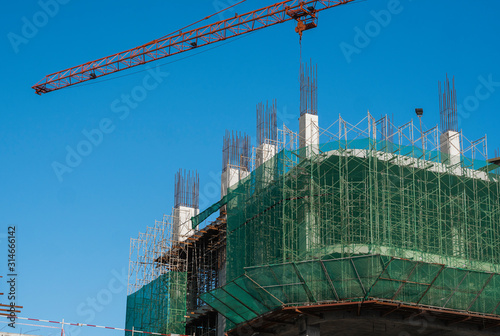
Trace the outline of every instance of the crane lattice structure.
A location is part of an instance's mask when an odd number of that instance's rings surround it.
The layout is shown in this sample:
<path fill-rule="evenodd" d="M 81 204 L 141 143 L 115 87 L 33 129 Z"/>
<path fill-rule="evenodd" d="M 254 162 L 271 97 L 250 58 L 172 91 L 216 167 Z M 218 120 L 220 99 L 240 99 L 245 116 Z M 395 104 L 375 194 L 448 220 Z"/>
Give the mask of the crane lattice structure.
<path fill-rule="evenodd" d="M 304 31 L 317 27 L 317 13 L 324 10 L 353 2 L 357 0 L 319 0 L 309 1 L 287 0 L 228 19 L 220 21 L 184 32 L 180 31 L 131 49 L 50 74 L 46 76 L 32 87 L 39 95 L 75 85 L 151 62 L 245 34 L 292 20 L 297 20 L 297 26 L 295 30 L 301 37 Z"/>

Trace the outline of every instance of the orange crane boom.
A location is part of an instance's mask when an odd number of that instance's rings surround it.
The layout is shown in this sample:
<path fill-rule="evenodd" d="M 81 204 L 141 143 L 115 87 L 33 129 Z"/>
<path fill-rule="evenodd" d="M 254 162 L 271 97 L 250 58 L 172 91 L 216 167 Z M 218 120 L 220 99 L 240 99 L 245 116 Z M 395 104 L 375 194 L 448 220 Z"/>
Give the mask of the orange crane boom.
<path fill-rule="evenodd" d="M 302 32 L 317 27 L 317 13 L 324 10 L 352 2 L 357 0 L 314 0 L 308 1 L 288 0 L 266 7 L 198 28 L 184 32 L 180 31 L 176 33 L 150 42 L 135 48 L 79 65 L 48 75 L 32 87 L 39 95 L 75 85 L 120 71 L 151 62 L 207 45 L 245 34 L 291 20 L 297 20 L 296 32 L 302 36 Z"/>

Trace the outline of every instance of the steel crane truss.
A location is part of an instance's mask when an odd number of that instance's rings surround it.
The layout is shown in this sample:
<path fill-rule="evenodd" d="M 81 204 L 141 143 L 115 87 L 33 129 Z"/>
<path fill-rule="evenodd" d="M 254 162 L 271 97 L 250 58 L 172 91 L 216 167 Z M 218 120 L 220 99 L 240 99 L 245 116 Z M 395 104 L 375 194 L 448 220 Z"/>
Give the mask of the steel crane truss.
<path fill-rule="evenodd" d="M 160 59 L 231 38 L 291 20 L 297 20 L 299 25 L 297 32 L 301 32 L 301 23 L 307 23 L 316 19 L 316 13 L 323 10 L 352 2 L 356 0 L 328 0 L 300 2 L 296 0 L 288 0 L 244 14 L 185 32 L 180 32 L 150 42 L 135 48 L 48 75 L 32 87 L 39 95 L 77 84 Z M 315 27 L 310 25 L 303 31 Z"/>

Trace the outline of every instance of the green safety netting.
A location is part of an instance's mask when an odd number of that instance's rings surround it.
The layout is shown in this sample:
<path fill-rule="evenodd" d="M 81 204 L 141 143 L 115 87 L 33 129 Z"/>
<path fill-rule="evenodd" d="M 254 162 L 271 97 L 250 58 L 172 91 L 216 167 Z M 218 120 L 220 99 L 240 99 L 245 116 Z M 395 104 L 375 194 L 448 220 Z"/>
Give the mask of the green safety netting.
<path fill-rule="evenodd" d="M 197 215 L 192 217 L 191 219 L 192 223 L 192 228 L 196 230 L 197 226 L 209 217 L 227 203 L 228 198 L 228 194 L 219 201 L 215 203 Z"/>
<path fill-rule="evenodd" d="M 226 195 L 220 200 L 209 207 L 199 214 L 191 218 L 192 224 L 192 228 L 194 229 L 201 223 L 226 204 L 233 199 L 236 195 L 235 193 L 230 193 Z"/>
<path fill-rule="evenodd" d="M 410 304 L 417 304 L 441 308 L 446 308 L 475 313 L 492 314 L 498 315 L 500 311 L 500 274 L 465 270 L 447 267 L 445 265 L 406 260 L 378 255 L 370 255 L 347 258 L 296 262 L 247 268 L 245 273 L 227 284 L 201 296 L 203 300 L 231 321 L 233 326 L 253 319 L 268 312 L 287 306 L 353 301 L 360 301 L 378 299 Z"/>
<path fill-rule="evenodd" d="M 304 148 L 296 151 L 283 150 L 258 168 L 229 191 L 227 205 L 227 279 L 232 280 L 243 274 L 245 267 L 307 260 L 326 257 L 335 258 L 363 254 L 379 254 L 443 264 L 453 267 L 495 272 L 500 271 L 500 242 L 497 234 L 500 230 L 500 179 L 497 171 L 477 170 L 489 166 L 485 161 L 462 158 L 461 166 L 448 166 L 442 152 L 425 151 L 413 146 L 398 146 L 388 141 L 376 141 L 370 138 L 350 141 L 336 141 L 320 146 L 318 155 L 304 157 Z"/>
<path fill-rule="evenodd" d="M 204 295 L 203 299 L 227 316 L 229 321 L 236 324 L 258 315 L 264 308 L 252 306 L 235 294 L 245 280 L 254 280 L 256 285 L 247 288 L 245 297 L 274 298 L 283 304 L 298 304 L 342 300 L 362 300 L 368 296 L 404 302 L 495 314 L 498 301 L 497 285 L 500 260 L 500 178 L 498 169 L 491 169 L 488 162 L 462 157 L 459 165 L 449 165 L 449 158 L 438 151 L 425 151 L 414 146 L 399 146 L 388 141 L 359 139 L 333 142 L 319 146 L 318 154 L 307 156 L 308 150 L 283 150 L 229 190 L 227 206 L 227 259 L 226 276 L 231 290 L 224 287 Z M 386 257 L 350 258 L 361 255 L 382 255 Z M 301 262 L 329 258 L 321 265 L 317 262 Z M 413 260 L 407 263 L 391 257 Z M 478 286 L 486 286 L 479 296 Z M 276 309 L 274 303 L 265 308 Z M 477 286 L 468 286 L 473 281 Z"/>
<path fill-rule="evenodd" d="M 186 283 L 187 279 L 186 272 L 176 272 L 172 271 L 162 275 L 144 286 L 137 291 L 127 296 L 126 325 L 126 329 L 131 330 L 131 329 L 143 331 L 161 333 L 166 334 L 170 333 L 181 334 L 185 334 L 186 296 Z M 126 335 L 131 335 L 131 332 L 126 332 Z"/>
<path fill-rule="evenodd" d="M 499 315 L 500 261 L 500 175 L 487 162 L 463 157 L 458 165 L 448 166 L 449 158 L 437 151 L 425 151 L 414 146 L 399 146 L 388 141 L 358 139 L 332 142 L 318 146 L 317 155 L 305 156 L 314 149 L 283 150 L 229 190 L 227 196 L 192 219 L 194 228 L 225 204 L 227 211 L 227 248 L 226 285 L 203 295 L 202 299 L 228 318 L 228 328 L 285 305 L 308 304 L 374 298 Z M 185 313 L 185 300 L 187 293 L 184 279 L 176 289 L 167 286 L 164 293 L 147 295 L 137 292 L 129 296 L 131 311 L 127 308 L 127 325 L 140 325 L 147 329 L 175 331 Z M 143 319 L 158 319 L 158 313 L 141 310 L 147 301 L 158 297 L 178 297 L 184 308 L 167 310 L 162 319 L 173 321 L 169 327 L 149 326 Z"/>

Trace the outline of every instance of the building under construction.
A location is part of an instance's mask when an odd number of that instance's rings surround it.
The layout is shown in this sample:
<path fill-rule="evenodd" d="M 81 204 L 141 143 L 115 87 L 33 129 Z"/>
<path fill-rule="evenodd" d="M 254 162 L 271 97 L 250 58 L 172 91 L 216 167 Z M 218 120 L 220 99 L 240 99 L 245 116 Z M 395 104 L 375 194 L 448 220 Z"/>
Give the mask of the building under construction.
<path fill-rule="evenodd" d="M 257 106 L 257 143 L 253 148 L 249 136 L 228 131 L 223 139 L 220 201 L 199 212 L 199 179 L 197 173 L 181 171 L 176 176 L 174 207 L 171 216 L 165 216 L 131 242 L 126 329 L 166 334 L 209 335 L 399 335 L 490 335 L 500 331 L 500 158 L 488 160 L 486 137 L 471 142 L 458 128 L 455 89 L 448 79 L 440 87 L 440 125 L 427 130 L 412 121 L 398 127 L 387 115 L 377 119 L 369 113 L 359 122 L 351 123 L 341 117 L 320 127 L 317 106 L 317 73 L 314 65 L 301 68 L 299 132 L 277 127 L 277 105 L 275 101 Z M 417 115 L 422 118 L 422 110 L 416 109 Z"/>

